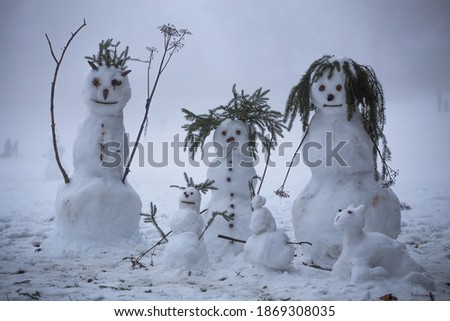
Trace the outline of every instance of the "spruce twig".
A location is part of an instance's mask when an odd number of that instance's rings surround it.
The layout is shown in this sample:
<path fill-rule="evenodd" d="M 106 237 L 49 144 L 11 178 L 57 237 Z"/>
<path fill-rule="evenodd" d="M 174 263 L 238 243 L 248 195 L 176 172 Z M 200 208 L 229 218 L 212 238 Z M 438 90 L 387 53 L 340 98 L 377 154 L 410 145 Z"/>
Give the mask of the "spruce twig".
<path fill-rule="evenodd" d="M 154 202 L 150 202 L 150 214 L 142 213 L 141 212 L 141 216 L 144 216 L 144 222 L 147 223 L 151 223 L 155 226 L 159 233 L 164 239 L 164 240 L 168 242 L 167 238 L 166 240 L 165 237 L 166 233 L 163 231 L 157 222 L 156 218 L 157 208 L 155 204 L 152 203 Z"/>
<path fill-rule="evenodd" d="M 207 230 L 212 224 L 216 218 L 217 216 L 221 216 L 227 221 L 231 221 L 234 219 L 230 216 L 226 215 L 227 212 L 225 211 L 217 212 L 219 211 L 214 211 L 212 214 L 211 218 L 208 221 L 199 237 L 199 239 L 201 239 Z"/>
<path fill-rule="evenodd" d="M 56 135 L 56 127 L 54 113 L 54 100 L 56 83 L 59 70 L 63 60 L 65 54 L 70 44 L 75 37 L 82 28 L 86 26 L 86 22 L 83 18 L 83 23 L 75 32 L 71 33 L 71 35 L 65 46 L 63 47 L 62 52 L 59 58 L 56 57 L 52 44 L 49 37 L 47 33 L 44 34 L 46 38 L 50 49 L 51 55 L 56 64 L 55 70 L 52 81 L 51 86 L 50 110 L 51 118 L 52 137 L 53 143 L 53 147 L 57 164 L 59 169 L 63 175 L 64 181 L 66 184 L 70 182 L 70 179 L 67 173 L 63 167 L 60 159 Z"/>
<path fill-rule="evenodd" d="M 164 43 L 164 50 L 154 82 L 151 91 L 150 90 L 149 82 L 147 82 L 147 97 L 145 107 L 145 111 L 143 119 L 136 139 L 122 178 L 122 182 L 125 183 L 126 178 L 130 172 L 130 168 L 139 143 L 140 139 L 148 120 L 149 109 L 161 76 L 171 59 L 174 53 L 178 51 L 183 47 L 185 36 L 192 34 L 186 29 L 177 30 L 173 25 L 167 24 L 157 28 L 163 33 Z M 153 59 L 153 55 L 155 51 L 154 48 L 149 48 L 150 53 L 150 57 L 148 61 L 147 74 L 147 80 L 149 79 L 150 65 Z"/>

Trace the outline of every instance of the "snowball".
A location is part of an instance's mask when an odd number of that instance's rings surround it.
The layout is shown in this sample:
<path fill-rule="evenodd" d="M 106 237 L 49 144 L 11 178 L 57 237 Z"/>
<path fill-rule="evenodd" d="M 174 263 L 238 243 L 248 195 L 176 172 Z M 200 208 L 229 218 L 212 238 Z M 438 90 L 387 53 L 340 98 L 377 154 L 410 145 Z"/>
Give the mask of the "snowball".
<path fill-rule="evenodd" d="M 186 232 L 179 234 L 173 235 L 169 240 L 163 252 L 163 261 L 166 267 L 172 269 L 201 269 L 207 267 L 209 263 L 207 250 L 203 240 L 199 240 L 197 234 L 192 232 Z"/>

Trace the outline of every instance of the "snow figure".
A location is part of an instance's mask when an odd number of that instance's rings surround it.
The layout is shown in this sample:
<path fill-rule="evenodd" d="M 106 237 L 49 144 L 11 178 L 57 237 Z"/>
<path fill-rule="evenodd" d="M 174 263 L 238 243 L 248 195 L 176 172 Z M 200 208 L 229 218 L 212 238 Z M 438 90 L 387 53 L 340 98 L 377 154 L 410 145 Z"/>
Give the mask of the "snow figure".
<path fill-rule="evenodd" d="M 88 110 L 87 118 L 81 123 L 73 148 L 73 156 L 74 172 L 70 182 L 61 186 L 58 192 L 56 202 L 57 226 L 59 232 L 63 237 L 78 240 L 86 239 L 105 242 L 114 242 L 119 239 L 131 237 L 137 235 L 141 209 L 141 199 L 128 182 L 122 183 L 123 167 L 128 151 L 128 144 L 124 137 L 123 110 L 131 96 L 131 90 L 127 75 L 131 70 L 126 70 L 127 48 L 121 55 L 117 57 L 117 45 L 112 45 L 112 39 L 100 43 L 100 51 L 98 57 L 89 58 L 90 69 L 86 75 L 83 85 L 83 98 Z"/>
<path fill-rule="evenodd" d="M 270 211 L 264 206 L 266 201 L 264 197 L 258 195 L 253 198 L 252 205 L 254 209 L 251 217 L 250 226 L 253 235 L 249 237 L 244 247 L 244 256 L 245 260 L 253 264 L 260 264 L 276 270 L 287 270 L 291 265 L 295 254 L 293 246 L 287 243 L 289 239 L 285 233 L 277 230 L 276 223 Z"/>
<path fill-rule="evenodd" d="M 216 236 L 222 235 L 236 239 L 246 241 L 251 234 L 249 226 L 252 211 L 250 189 L 254 187 L 256 175 L 253 162 L 256 151 L 256 138 L 260 139 L 265 147 L 276 141 L 276 136 L 281 134 L 283 127 L 281 120 L 281 113 L 271 110 L 265 97 L 268 91 L 262 92 L 260 88 L 251 96 L 240 93 L 233 87 L 234 98 L 226 106 L 222 106 L 209 110 L 209 114 L 196 115 L 185 109 L 186 119 L 193 122 L 182 127 L 188 131 L 185 141 L 193 157 L 198 147 L 202 147 L 206 138 L 213 132 L 213 140 L 217 158 L 209 164 L 207 175 L 208 179 L 215 181 L 216 190 L 212 192 L 208 210 L 204 218 L 206 222 L 212 222 L 208 227 L 204 236 L 210 258 L 221 259 L 227 254 L 236 255 L 243 251 L 243 243 L 225 240 Z M 264 129 L 272 137 L 271 141 L 264 136 Z M 227 213 L 224 215 L 217 215 L 217 213 Z"/>
<path fill-rule="evenodd" d="M 397 197 L 388 186 L 392 184 L 396 173 L 385 163 L 391 157 L 383 131 L 385 120 L 383 91 L 371 67 L 359 65 L 349 58 L 335 58 L 331 56 L 324 56 L 312 64 L 297 86 L 293 87 L 286 106 L 285 121 L 289 120 L 289 129 L 292 127 L 296 114 L 300 114 L 305 132 L 303 148 L 304 163 L 311 169 L 311 179 L 294 202 L 292 216 L 295 233 L 298 240 L 311 242 L 313 246 L 303 249 L 304 262 L 321 264 L 331 266 L 339 256 L 342 246 L 342 238 L 333 226 L 333 213 L 351 203 L 367 203 L 365 231 L 375 231 L 383 233 L 395 239 L 400 232 L 400 203 Z M 383 165 L 381 179 L 377 169 L 377 154 L 379 154 Z M 316 111 L 308 125 L 310 110 Z M 383 146 L 383 152 L 377 147 L 380 140 Z M 381 181 L 389 178 L 388 182 Z"/>
<path fill-rule="evenodd" d="M 193 180 L 188 178 L 185 172 L 185 178 L 187 183 L 187 187 L 173 186 L 182 189 L 179 199 L 179 209 L 171 217 L 169 223 L 172 233 L 163 253 L 163 259 L 166 267 L 173 269 L 199 269 L 207 267 L 209 263 L 208 253 L 202 235 L 205 225 L 200 214 L 201 196 L 200 192 L 206 193 L 210 189 L 216 189 L 212 185 L 213 181 L 208 180 L 201 184 L 194 184 Z"/>
<path fill-rule="evenodd" d="M 431 289 L 435 286 L 432 279 L 428 277 L 424 268 L 414 261 L 406 251 L 406 245 L 378 232 L 364 232 L 366 205 L 360 205 L 356 208 L 351 205 L 343 210 L 339 210 L 335 217 L 334 224 L 337 230 L 343 232 L 343 249 L 341 255 L 333 266 L 332 275 L 339 278 L 350 279 L 352 283 L 357 283 L 386 278 L 403 278 L 408 282 L 420 284 L 426 288 Z"/>

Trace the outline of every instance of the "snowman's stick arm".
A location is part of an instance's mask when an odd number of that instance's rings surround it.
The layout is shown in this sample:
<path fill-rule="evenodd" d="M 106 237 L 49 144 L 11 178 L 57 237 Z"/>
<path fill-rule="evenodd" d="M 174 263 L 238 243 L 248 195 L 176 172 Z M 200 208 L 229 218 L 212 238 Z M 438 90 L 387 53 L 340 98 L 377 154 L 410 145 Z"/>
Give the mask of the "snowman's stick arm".
<path fill-rule="evenodd" d="M 282 184 L 280 188 L 275 192 L 284 191 L 284 187 L 288 177 L 294 161 L 295 157 L 298 153 L 305 140 L 307 136 L 309 131 L 309 127 L 307 127 L 306 131 L 294 154 L 289 165 L 288 170 L 286 174 Z M 288 194 L 287 197 L 289 197 Z"/>
<path fill-rule="evenodd" d="M 63 48 L 59 60 L 56 56 L 51 42 L 49 37 L 47 33 L 44 34 L 46 38 L 49 46 L 52 57 L 56 64 L 55 70 L 52 81 L 51 86 L 50 111 L 51 115 L 51 119 L 52 137 L 55 156 L 57 164 L 63 176 L 64 180 L 66 184 L 70 182 L 70 178 L 62 165 L 59 154 L 56 136 L 56 129 L 54 113 L 54 101 L 56 82 L 59 70 L 65 54 L 71 42 L 82 28 L 86 26 L 86 22 L 83 18 L 83 23 L 75 32 L 71 33 L 71 36 Z"/>
<path fill-rule="evenodd" d="M 246 243 L 246 241 L 242 240 L 227 236 L 220 234 L 216 237 L 220 238 L 234 242 L 242 243 Z"/>

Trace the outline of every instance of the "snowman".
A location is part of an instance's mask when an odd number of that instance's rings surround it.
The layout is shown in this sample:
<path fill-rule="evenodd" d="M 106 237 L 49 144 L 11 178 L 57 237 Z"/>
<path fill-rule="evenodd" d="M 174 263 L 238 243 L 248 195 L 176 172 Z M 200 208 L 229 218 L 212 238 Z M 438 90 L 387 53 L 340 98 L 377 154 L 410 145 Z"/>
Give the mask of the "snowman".
<path fill-rule="evenodd" d="M 244 148 L 249 138 L 249 134 L 248 125 L 239 120 L 225 119 L 214 132 L 213 139 L 216 147 L 217 157 L 207 170 L 207 178 L 216 182 L 217 190 L 212 192 L 208 210 L 205 216 L 205 220 L 209 220 L 212 216 L 214 212 L 219 212 L 226 211 L 231 220 L 227 220 L 222 217 L 217 217 L 214 222 L 208 229 L 205 234 L 205 240 L 208 247 L 208 250 L 212 257 L 221 257 L 228 253 L 236 255 L 243 251 L 243 243 L 225 241 L 216 237 L 220 234 L 245 241 L 251 234 L 249 227 L 250 219 L 252 211 L 251 204 L 251 197 L 249 184 L 254 185 L 254 179 L 256 176 L 256 172 L 253 166 L 253 159 Z"/>
<path fill-rule="evenodd" d="M 311 169 L 311 178 L 294 202 L 292 213 L 293 225 L 297 239 L 311 242 L 312 246 L 304 249 L 303 258 L 304 263 L 315 263 L 331 266 L 339 256 L 342 249 L 342 235 L 333 227 L 334 213 L 340 208 L 344 208 L 349 204 L 366 204 L 366 218 L 364 230 L 383 233 L 392 238 L 396 238 L 400 232 L 400 204 L 396 194 L 381 181 L 376 167 L 378 151 L 383 162 L 383 176 L 389 174 L 386 162 L 390 156 L 383 130 L 385 120 L 383 95 L 381 87 L 371 67 L 359 65 L 350 59 L 325 56 L 313 63 L 301 80 L 299 84 L 292 89 L 286 108 L 285 120 L 290 119 L 290 128 L 297 113 L 301 116 L 305 133 L 303 148 L 303 161 Z M 379 140 L 383 143 L 384 149 L 382 155 L 378 147 Z M 315 112 L 308 125 L 309 111 Z"/>
<path fill-rule="evenodd" d="M 226 106 L 222 106 L 209 110 L 209 114 L 196 115 L 185 109 L 186 117 L 191 123 L 184 126 L 188 133 L 185 140 L 185 147 L 189 146 L 192 158 L 197 148 L 202 147 L 207 137 L 213 132 L 213 145 L 215 149 L 215 159 L 208 162 L 207 178 L 214 181 L 218 190 L 213 190 L 207 211 L 204 216 L 204 222 L 212 222 L 204 234 L 205 241 L 210 257 L 214 259 L 221 259 L 228 255 L 235 256 L 243 251 L 243 243 L 225 240 L 216 236 L 222 235 L 235 239 L 246 241 L 252 233 L 249 227 L 252 212 L 251 199 L 251 192 L 254 188 L 257 176 L 254 166 L 254 160 L 256 156 L 256 140 L 260 139 L 264 146 L 270 146 L 283 131 L 282 114 L 271 109 L 265 96 L 269 92 L 258 89 L 251 95 L 237 92 L 234 85 L 233 90 L 234 97 Z M 271 142 L 265 141 L 265 133 L 269 134 L 272 138 Z M 225 211 L 226 215 L 214 215 Z"/>
<path fill-rule="evenodd" d="M 163 253 L 163 260 L 166 267 L 173 269 L 187 269 L 204 268 L 209 265 L 208 253 L 204 241 L 200 236 L 204 228 L 204 223 L 200 213 L 201 195 L 198 189 L 193 186 L 185 187 L 179 197 L 179 209 L 171 217 L 169 223 L 172 232 L 172 236 L 166 246 Z"/>
<path fill-rule="evenodd" d="M 284 232 L 277 230 L 276 222 L 270 211 L 264 206 L 266 201 L 264 197 L 257 195 L 252 200 L 253 211 L 250 223 L 250 229 L 253 235 L 249 237 L 244 247 L 244 259 L 250 263 L 259 265 L 263 265 L 272 269 L 279 270 L 286 270 L 290 267 L 295 255 L 295 253 L 292 245 L 287 243 L 290 240 Z"/>
<path fill-rule="evenodd" d="M 333 267 L 332 276 L 349 280 L 353 283 L 357 283 L 366 282 L 379 279 L 394 278 L 400 278 L 412 283 L 418 283 L 429 289 L 433 289 L 434 285 L 433 281 L 427 274 L 424 268 L 414 261 L 406 251 L 406 245 L 383 234 L 375 232 L 365 232 L 363 229 L 365 221 L 366 205 L 360 205 L 356 208 L 351 205 L 343 210 L 339 210 L 334 220 L 334 224 L 335 228 L 343 233 L 343 249 L 341 254 Z"/>
<path fill-rule="evenodd" d="M 60 235 L 71 240 L 88 240 L 106 242 L 114 242 L 120 239 L 129 239 L 137 234 L 141 209 L 141 199 L 128 182 L 122 183 L 123 168 L 128 152 L 128 144 L 125 138 L 125 131 L 123 121 L 123 110 L 131 96 L 131 89 L 127 75 L 132 70 L 126 70 L 127 49 L 121 55 L 117 56 L 117 45 L 112 45 L 112 39 L 100 44 L 100 53 L 89 60 L 90 68 L 84 79 L 82 93 L 84 102 L 87 107 L 87 116 L 80 126 L 73 148 L 73 157 L 74 171 L 70 182 L 59 187 L 56 200 L 57 228 Z"/>

